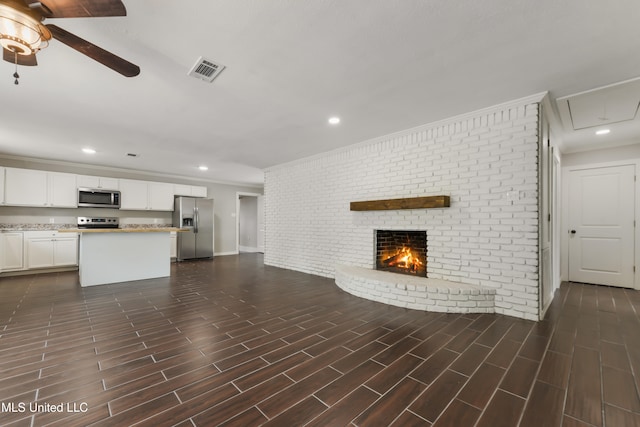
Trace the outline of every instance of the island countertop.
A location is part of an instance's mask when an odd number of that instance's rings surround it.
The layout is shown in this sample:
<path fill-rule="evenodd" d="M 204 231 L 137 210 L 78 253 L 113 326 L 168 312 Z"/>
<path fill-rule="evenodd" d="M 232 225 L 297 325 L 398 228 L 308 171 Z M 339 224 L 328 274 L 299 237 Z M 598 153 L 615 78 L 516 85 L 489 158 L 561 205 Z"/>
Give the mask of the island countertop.
<path fill-rule="evenodd" d="M 150 228 L 98 228 L 90 229 L 92 228 L 84 229 L 77 228 L 69 229 L 61 229 L 57 231 L 61 232 L 89 233 L 141 233 L 164 232 L 180 232 L 187 231 L 186 229 L 175 227 L 152 227 Z"/>

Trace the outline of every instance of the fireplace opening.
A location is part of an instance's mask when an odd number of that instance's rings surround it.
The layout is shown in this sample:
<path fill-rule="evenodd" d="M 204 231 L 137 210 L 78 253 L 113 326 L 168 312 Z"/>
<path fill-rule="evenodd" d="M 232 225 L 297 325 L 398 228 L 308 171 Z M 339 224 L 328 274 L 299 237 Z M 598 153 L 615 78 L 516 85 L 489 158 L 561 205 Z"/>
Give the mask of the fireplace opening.
<path fill-rule="evenodd" d="M 422 277 L 427 277 L 427 240 L 426 231 L 386 230 L 376 230 L 376 236 L 375 269 L 380 270 Z"/>

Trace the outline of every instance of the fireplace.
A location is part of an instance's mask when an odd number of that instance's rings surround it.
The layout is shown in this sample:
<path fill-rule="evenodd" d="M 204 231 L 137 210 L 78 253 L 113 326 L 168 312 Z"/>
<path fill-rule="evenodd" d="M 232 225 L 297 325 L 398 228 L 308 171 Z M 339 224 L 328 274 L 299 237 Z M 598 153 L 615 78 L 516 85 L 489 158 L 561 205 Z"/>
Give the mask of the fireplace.
<path fill-rule="evenodd" d="M 375 269 L 380 270 L 422 277 L 427 277 L 427 240 L 426 231 L 388 230 L 376 230 L 376 234 Z"/>

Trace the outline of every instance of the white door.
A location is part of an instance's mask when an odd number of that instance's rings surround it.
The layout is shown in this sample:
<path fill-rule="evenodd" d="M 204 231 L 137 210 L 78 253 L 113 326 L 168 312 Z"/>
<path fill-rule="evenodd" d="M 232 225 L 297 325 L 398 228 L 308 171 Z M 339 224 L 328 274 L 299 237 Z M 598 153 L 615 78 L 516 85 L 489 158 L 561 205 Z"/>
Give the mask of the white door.
<path fill-rule="evenodd" d="M 634 247 L 635 165 L 625 165 L 624 166 L 606 167 L 569 171 L 569 280 L 579 282 L 633 288 L 634 284 Z"/>

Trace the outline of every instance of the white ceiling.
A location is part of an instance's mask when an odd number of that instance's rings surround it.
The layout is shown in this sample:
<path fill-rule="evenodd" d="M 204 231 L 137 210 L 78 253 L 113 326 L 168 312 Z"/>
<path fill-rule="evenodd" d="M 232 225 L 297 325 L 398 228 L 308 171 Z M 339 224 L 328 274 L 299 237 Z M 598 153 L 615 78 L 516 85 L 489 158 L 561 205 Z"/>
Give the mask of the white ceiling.
<path fill-rule="evenodd" d="M 637 35 L 640 7 L 638 0 L 462 0 L 456 1 L 396 0 L 124 0 L 128 17 L 47 20 L 142 67 L 139 77 L 126 78 L 54 40 L 38 56 L 38 67 L 19 67 L 20 85 L 13 85 L 13 64 L 0 62 L 0 154 L 79 162 L 221 181 L 261 184 L 263 168 L 548 90 L 552 100 L 640 76 L 640 39 Z M 640 127 L 635 119 L 625 123 L 634 129 L 620 137 L 613 129 L 606 139 L 564 128 L 563 147 L 567 151 L 640 142 Z M 211 84 L 186 75 L 200 55 L 227 67 Z M 329 126 L 326 120 L 333 115 L 341 116 L 341 125 Z M 80 151 L 88 145 L 98 153 L 90 157 Z M 210 167 L 205 173 L 197 169 L 201 163 Z"/>

